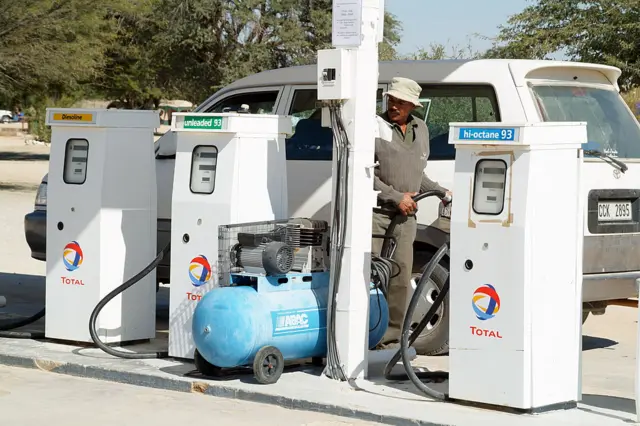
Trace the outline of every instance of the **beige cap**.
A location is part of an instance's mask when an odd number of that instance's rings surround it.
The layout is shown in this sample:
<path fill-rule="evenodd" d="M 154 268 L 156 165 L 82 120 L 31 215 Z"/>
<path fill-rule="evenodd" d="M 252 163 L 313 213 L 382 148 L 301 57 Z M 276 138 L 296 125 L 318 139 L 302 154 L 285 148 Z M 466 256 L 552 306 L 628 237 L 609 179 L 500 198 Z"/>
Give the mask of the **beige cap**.
<path fill-rule="evenodd" d="M 421 86 L 411 79 L 400 77 L 394 77 L 391 82 L 389 91 L 384 93 L 383 95 L 389 95 L 398 99 L 413 103 L 413 104 L 418 107 L 423 105 L 419 102 L 419 97 L 422 90 Z"/>

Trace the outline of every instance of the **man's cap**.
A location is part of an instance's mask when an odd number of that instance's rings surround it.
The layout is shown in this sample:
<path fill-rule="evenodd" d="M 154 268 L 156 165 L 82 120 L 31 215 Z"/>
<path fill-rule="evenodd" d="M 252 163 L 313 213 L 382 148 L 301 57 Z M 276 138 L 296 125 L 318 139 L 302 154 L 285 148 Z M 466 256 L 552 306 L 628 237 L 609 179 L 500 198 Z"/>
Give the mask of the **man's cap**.
<path fill-rule="evenodd" d="M 389 91 L 384 93 L 383 95 L 389 95 L 395 98 L 413 103 L 413 104 L 418 107 L 423 105 L 418 101 L 422 90 L 421 86 L 413 80 L 401 77 L 394 77 L 391 82 Z"/>

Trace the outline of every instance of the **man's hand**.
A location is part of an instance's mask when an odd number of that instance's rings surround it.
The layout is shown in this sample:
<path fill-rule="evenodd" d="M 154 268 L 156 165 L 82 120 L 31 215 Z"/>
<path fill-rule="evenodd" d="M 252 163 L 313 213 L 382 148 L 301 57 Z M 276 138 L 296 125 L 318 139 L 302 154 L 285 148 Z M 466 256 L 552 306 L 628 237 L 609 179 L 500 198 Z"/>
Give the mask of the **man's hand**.
<path fill-rule="evenodd" d="M 405 193 L 403 198 L 398 205 L 398 209 L 399 208 L 403 215 L 407 216 L 411 214 L 416 210 L 417 206 L 415 202 L 412 197 L 418 194 L 415 192 L 413 193 Z"/>

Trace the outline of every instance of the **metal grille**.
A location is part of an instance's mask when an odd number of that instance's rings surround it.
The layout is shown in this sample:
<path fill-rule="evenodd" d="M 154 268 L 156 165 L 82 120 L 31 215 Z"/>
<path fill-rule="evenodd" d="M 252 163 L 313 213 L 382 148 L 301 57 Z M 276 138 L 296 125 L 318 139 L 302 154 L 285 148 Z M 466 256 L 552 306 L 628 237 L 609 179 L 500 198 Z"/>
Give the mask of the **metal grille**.
<path fill-rule="evenodd" d="M 243 233 L 260 235 L 265 239 L 271 238 L 276 241 L 281 241 L 286 242 L 288 220 L 275 220 L 237 224 L 223 225 L 219 226 L 218 262 L 219 280 L 220 286 L 230 286 L 230 274 L 241 271 L 234 267 L 234 263 L 231 257 L 233 247 L 239 243 L 238 235 Z"/>
<path fill-rule="evenodd" d="M 326 269 L 325 263 L 327 239 L 328 222 L 305 219 L 294 218 L 290 219 L 234 224 L 219 226 L 218 269 L 220 286 L 230 286 L 230 274 L 242 272 L 241 268 L 236 267 L 234 247 L 243 241 L 252 243 L 250 245 L 260 245 L 272 241 L 281 241 L 294 248 L 295 254 L 293 270 L 300 272 L 322 271 Z"/>

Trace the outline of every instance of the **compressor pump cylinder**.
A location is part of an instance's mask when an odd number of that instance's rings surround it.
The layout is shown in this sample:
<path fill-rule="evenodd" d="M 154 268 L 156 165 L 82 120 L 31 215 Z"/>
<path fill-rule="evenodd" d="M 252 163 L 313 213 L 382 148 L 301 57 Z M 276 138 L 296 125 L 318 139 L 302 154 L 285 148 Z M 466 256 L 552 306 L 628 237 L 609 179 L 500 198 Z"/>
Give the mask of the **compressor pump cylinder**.
<path fill-rule="evenodd" d="M 192 331 L 196 348 L 205 360 L 216 367 L 229 368 L 251 364 L 261 347 L 274 346 L 281 352 L 285 360 L 325 357 L 327 353 L 327 309 L 329 282 L 329 272 L 290 274 L 278 276 L 269 276 L 246 274 L 232 275 L 233 286 L 214 288 L 203 296 L 194 311 Z M 388 326 L 388 305 L 380 289 L 372 288 L 370 292 L 369 348 L 373 348 L 381 341 Z"/>

